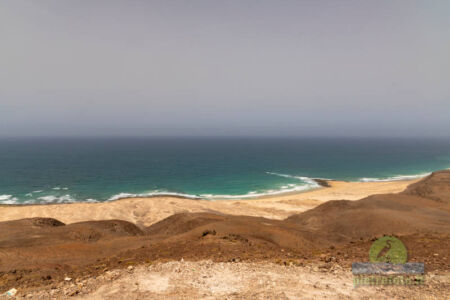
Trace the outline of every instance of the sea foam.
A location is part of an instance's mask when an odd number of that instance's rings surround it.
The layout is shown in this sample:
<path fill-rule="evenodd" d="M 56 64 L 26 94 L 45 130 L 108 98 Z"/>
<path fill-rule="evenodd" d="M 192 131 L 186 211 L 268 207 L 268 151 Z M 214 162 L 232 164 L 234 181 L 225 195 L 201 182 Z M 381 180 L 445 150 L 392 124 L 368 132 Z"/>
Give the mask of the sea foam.
<path fill-rule="evenodd" d="M 221 199 L 233 199 L 250 198 L 268 196 L 294 192 L 305 191 L 321 187 L 314 179 L 308 177 L 302 176 L 297 176 L 291 175 L 272 172 L 266 172 L 266 174 L 287 178 L 294 179 L 301 181 L 304 184 L 287 184 L 283 185 L 278 189 L 271 189 L 259 191 L 252 191 L 248 193 L 244 194 L 236 195 L 229 195 L 207 194 L 201 194 L 200 197 L 206 199 L 216 200 Z"/>
<path fill-rule="evenodd" d="M 292 175 L 284 174 L 273 172 L 266 172 L 266 174 L 273 175 L 281 177 L 288 178 L 297 179 L 302 181 L 306 183 L 309 187 L 310 188 L 316 188 L 321 186 L 313 179 L 309 177 L 303 176 L 296 176 Z"/>
<path fill-rule="evenodd" d="M 160 191 L 151 191 L 153 192 L 141 193 L 137 194 L 131 193 L 121 193 L 114 195 L 107 200 L 109 201 L 113 201 L 126 198 L 143 198 L 147 197 L 164 196 L 174 196 L 188 198 L 194 199 L 198 199 L 202 198 L 196 195 L 172 192 Z"/>
<path fill-rule="evenodd" d="M 11 196 L 13 195 L 9 195 L 5 194 L 4 195 L 0 195 L 0 204 L 15 204 L 17 200 L 18 199 Z"/>
<path fill-rule="evenodd" d="M 0 201 L 7 200 L 11 198 L 13 196 L 11 195 L 0 195 Z"/>
<path fill-rule="evenodd" d="M 311 178 L 302 176 L 296 176 L 270 172 L 266 172 L 267 174 L 272 175 L 295 179 L 300 181 L 304 184 L 286 184 L 277 189 L 272 189 L 257 191 L 251 191 L 245 194 L 232 195 L 224 194 L 206 194 L 206 193 L 197 195 L 156 190 L 145 193 L 121 193 L 111 196 L 107 201 L 113 201 L 126 198 L 135 198 L 150 197 L 161 196 L 159 197 L 168 196 L 175 196 L 193 199 L 206 199 L 210 200 L 229 199 L 251 198 L 274 195 L 292 192 L 304 191 L 316 188 L 320 188 L 320 186 L 316 181 Z"/>
<path fill-rule="evenodd" d="M 392 181 L 409 180 L 422 178 L 427 176 L 431 174 L 429 171 L 428 173 L 424 173 L 412 175 L 398 175 L 390 177 L 382 178 L 362 178 L 358 179 L 358 181 L 363 182 L 385 182 Z"/>
<path fill-rule="evenodd" d="M 77 201 L 70 196 L 72 195 L 66 194 L 68 195 L 58 196 L 51 195 L 39 197 L 38 200 L 41 200 L 42 202 L 49 203 L 70 203 L 75 202 Z"/>
<path fill-rule="evenodd" d="M 16 204 L 18 203 L 18 199 L 17 198 L 12 196 L 13 195 L 3 194 L 5 195 L 0 195 L 0 204 Z"/>

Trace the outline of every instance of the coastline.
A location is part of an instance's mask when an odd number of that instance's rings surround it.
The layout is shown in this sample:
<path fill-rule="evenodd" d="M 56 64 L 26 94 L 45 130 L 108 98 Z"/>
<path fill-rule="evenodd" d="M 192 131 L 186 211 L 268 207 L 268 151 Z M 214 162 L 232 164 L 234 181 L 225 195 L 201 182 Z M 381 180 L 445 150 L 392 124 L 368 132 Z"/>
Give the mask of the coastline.
<path fill-rule="evenodd" d="M 375 194 L 398 193 L 404 190 L 407 186 L 420 180 L 419 179 L 373 182 L 352 182 L 329 180 L 321 180 L 321 187 L 302 191 L 297 191 L 249 198 L 213 200 L 191 198 L 173 195 L 161 196 L 124 198 L 105 202 L 93 203 L 42 204 L 20 205 L 0 205 L 0 222 L 24 218 L 39 217 L 55 218 L 65 223 L 70 223 L 93 220 L 116 219 L 126 220 L 141 226 L 149 226 L 173 214 L 189 212 L 212 212 L 236 215 L 244 215 L 274 219 L 284 219 L 293 214 L 303 212 L 331 200 L 357 200 Z M 325 182 L 330 187 L 324 187 Z"/>
<path fill-rule="evenodd" d="M 448 284 L 449 210 L 450 170 L 436 172 L 422 179 L 386 182 L 355 182 L 329 181 L 330 187 L 304 192 L 279 195 L 255 199 L 238 199 L 217 201 L 188 199 L 176 197 L 131 198 L 101 203 L 86 203 L 0 207 L 0 238 L 1 246 L 0 293 L 15 288 L 21 296 L 43 299 L 73 296 L 119 299 L 128 296 L 136 298 L 186 296 L 190 298 L 200 298 L 207 295 L 217 298 L 219 294 L 210 289 L 217 287 L 217 282 L 228 282 L 222 288 L 222 297 L 235 294 L 238 279 L 241 294 L 273 296 L 264 281 L 256 294 L 254 280 L 244 281 L 259 269 L 258 281 L 269 270 L 272 277 L 265 279 L 269 283 L 275 283 L 279 291 L 292 290 L 304 295 L 304 291 L 341 293 L 356 298 L 367 292 L 356 293 L 352 285 L 351 264 L 356 261 L 365 261 L 373 240 L 388 233 L 401 239 L 407 249 L 415 249 L 410 259 L 427 264 L 427 288 L 422 294 L 444 295 Z M 405 295 L 405 289 L 389 289 L 389 295 Z M 292 277 L 303 277 L 302 285 L 292 283 Z M 373 222 L 382 216 L 384 222 Z M 317 284 L 321 280 L 327 281 L 326 285 Z M 148 287 L 160 287 L 162 281 L 165 289 Z M 203 281 L 207 286 L 199 286 Z"/>
<path fill-rule="evenodd" d="M 172 197 L 185 199 L 206 200 L 233 200 L 256 199 L 263 198 L 308 192 L 325 187 L 330 187 L 329 183 L 333 181 L 354 183 L 365 182 L 397 182 L 422 179 L 430 175 L 430 172 L 420 173 L 413 175 L 398 175 L 387 177 L 362 177 L 354 180 L 344 179 L 336 179 L 316 177 L 308 177 L 296 176 L 278 173 L 266 172 L 268 174 L 294 179 L 302 181 L 302 184 L 285 183 L 284 185 L 274 188 L 258 189 L 236 194 L 217 193 L 213 194 L 205 193 L 194 193 L 155 189 L 150 191 L 145 188 L 141 188 L 141 192 L 131 192 L 125 188 L 122 189 L 127 192 L 109 192 L 103 188 L 96 188 L 88 193 L 67 187 L 58 186 L 51 188 L 45 188 L 24 194 L 7 192 L 0 195 L 0 207 L 5 205 L 10 206 L 52 205 L 59 204 L 88 203 L 99 203 L 108 202 L 131 198 L 141 198 Z"/>

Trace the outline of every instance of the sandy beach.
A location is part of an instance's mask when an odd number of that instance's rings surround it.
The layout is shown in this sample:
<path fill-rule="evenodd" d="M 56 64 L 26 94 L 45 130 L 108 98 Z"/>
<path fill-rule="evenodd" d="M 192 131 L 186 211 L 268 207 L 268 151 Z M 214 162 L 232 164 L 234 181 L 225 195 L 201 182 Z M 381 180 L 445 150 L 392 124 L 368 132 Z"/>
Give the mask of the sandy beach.
<path fill-rule="evenodd" d="M 85 203 L 17 206 L 6 205 L 0 206 L 0 222 L 24 218 L 42 217 L 53 218 L 65 223 L 71 223 L 84 221 L 116 219 L 124 220 L 142 226 L 149 226 L 176 213 L 199 212 L 208 212 L 263 217 L 271 219 L 283 219 L 293 214 L 303 212 L 331 200 L 357 200 L 371 195 L 378 194 L 398 193 L 402 191 L 409 185 L 420 179 L 410 180 L 379 182 L 358 182 L 328 181 L 329 186 L 303 192 L 282 194 L 257 198 L 225 200 L 205 200 L 189 199 L 169 196 L 165 197 L 137 198 L 132 198 L 100 203 Z"/>

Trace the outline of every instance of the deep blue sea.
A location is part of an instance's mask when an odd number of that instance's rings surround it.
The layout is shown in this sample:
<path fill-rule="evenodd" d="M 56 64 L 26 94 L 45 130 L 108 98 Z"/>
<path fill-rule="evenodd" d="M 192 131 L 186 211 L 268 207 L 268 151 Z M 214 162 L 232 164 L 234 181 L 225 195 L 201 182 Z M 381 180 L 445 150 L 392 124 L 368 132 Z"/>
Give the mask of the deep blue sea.
<path fill-rule="evenodd" d="M 409 139 L 305 138 L 69 138 L 0 138 L 0 204 L 60 203 L 86 201 L 91 202 L 112 200 L 130 196 L 140 196 L 164 194 L 175 194 L 212 199 L 247 197 L 308 189 L 319 187 L 311 178 L 320 178 L 355 181 L 391 180 L 421 176 L 435 170 L 450 168 L 450 139 Z"/>

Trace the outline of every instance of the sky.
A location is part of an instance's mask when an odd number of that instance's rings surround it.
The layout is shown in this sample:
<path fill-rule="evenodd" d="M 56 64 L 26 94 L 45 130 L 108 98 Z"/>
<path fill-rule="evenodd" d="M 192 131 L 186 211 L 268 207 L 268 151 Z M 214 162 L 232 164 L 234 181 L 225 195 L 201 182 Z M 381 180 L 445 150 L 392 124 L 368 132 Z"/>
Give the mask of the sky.
<path fill-rule="evenodd" d="M 375 1 L 320 0 L 302 1 L 191 0 L 179 1 L 92 0 L 88 1 L 42 1 L 2 0 L 0 4 L 0 136 L 300 136 L 390 136 L 394 137 L 425 136 L 450 137 L 450 1 L 379 0 Z"/>

